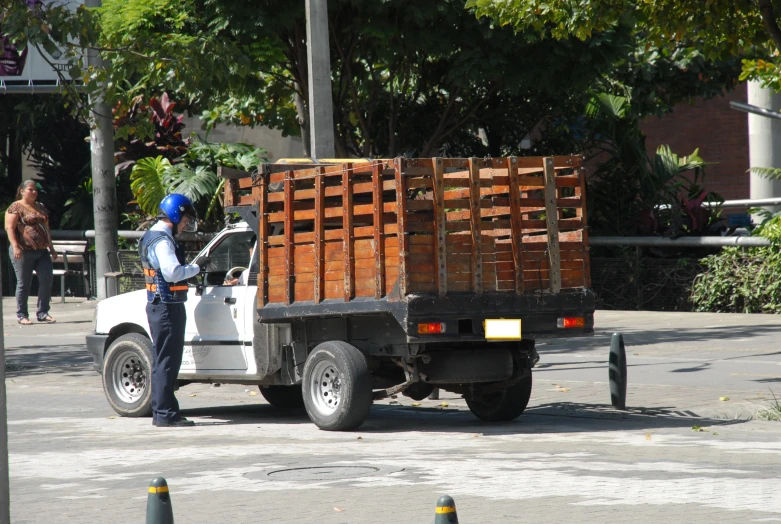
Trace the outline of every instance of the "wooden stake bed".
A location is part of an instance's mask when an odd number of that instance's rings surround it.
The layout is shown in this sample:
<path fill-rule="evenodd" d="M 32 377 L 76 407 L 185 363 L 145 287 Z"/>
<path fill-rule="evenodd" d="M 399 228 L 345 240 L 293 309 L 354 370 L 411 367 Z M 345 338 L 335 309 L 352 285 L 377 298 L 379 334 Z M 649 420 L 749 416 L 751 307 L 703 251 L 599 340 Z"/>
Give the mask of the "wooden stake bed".
<path fill-rule="evenodd" d="M 518 294 L 557 293 L 561 290 L 590 287 L 583 169 L 581 156 L 550 157 L 389 159 L 330 165 L 292 166 L 281 164 L 263 165 L 256 176 L 221 168 L 225 182 L 225 205 L 228 211 L 250 208 L 257 212 L 259 228 L 258 306 L 334 301 L 349 302 L 359 298 L 397 300 L 412 294 L 440 295 L 498 293 Z"/>

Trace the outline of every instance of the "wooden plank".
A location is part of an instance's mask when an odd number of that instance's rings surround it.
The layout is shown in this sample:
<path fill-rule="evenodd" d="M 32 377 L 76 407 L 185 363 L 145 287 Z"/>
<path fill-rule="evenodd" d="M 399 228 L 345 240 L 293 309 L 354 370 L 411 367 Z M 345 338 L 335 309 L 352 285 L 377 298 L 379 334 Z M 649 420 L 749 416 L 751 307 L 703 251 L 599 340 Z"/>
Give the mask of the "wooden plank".
<path fill-rule="evenodd" d="M 584 278 L 584 287 L 591 288 L 591 273 L 589 247 L 588 230 L 585 226 L 588 223 L 587 218 L 587 209 L 584 204 L 576 211 L 576 215 L 580 218 L 584 226 L 582 231 L 583 266 Z M 585 194 L 585 175 L 584 171 L 580 166 L 581 157 L 578 157 L 578 166 L 576 170 L 580 181 L 580 187 L 576 189 L 576 196 L 583 198 Z"/>
<path fill-rule="evenodd" d="M 433 184 L 433 198 L 435 215 L 433 243 L 436 260 L 436 268 L 432 268 L 436 278 L 437 291 L 440 296 L 444 296 L 447 292 L 447 279 L 446 266 L 447 262 L 446 245 L 446 236 L 447 232 L 445 224 L 445 215 L 446 203 L 444 197 L 444 166 L 442 158 L 432 158 L 433 176 L 432 175 Z"/>
<path fill-rule="evenodd" d="M 403 175 L 405 164 L 405 159 L 401 157 L 397 157 L 393 163 L 396 188 L 397 219 L 399 247 L 399 288 L 401 296 L 406 296 L 407 292 L 407 259 L 409 252 L 407 239 L 408 235 L 406 228 L 406 204 L 407 200 L 406 195 L 406 179 Z"/>
<path fill-rule="evenodd" d="M 480 180 L 479 159 L 470 157 L 469 162 L 470 186 L 470 216 L 472 239 L 472 263 L 473 291 L 478 295 L 482 294 L 482 253 L 480 219 L 481 215 L 480 210 Z"/>
<path fill-rule="evenodd" d="M 373 198 L 374 211 L 373 215 L 374 237 L 375 263 L 375 298 L 379 299 L 384 296 L 385 288 L 385 245 L 382 238 L 384 228 L 383 215 L 384 217 L 383 197 L 382 174 L 381 166 L 377 165 L 372 168 Z"/>
<path fill-rule="evenodd" d="M 259 208 L 259 229 L 258 248 L 259 252 L 258 299 L 258 306 L 263 307 L 269 301 L 268 278 L 268 251 L 269 247 L 268 238 L 268 229 L 267 204 L 268 188 L 266 182 L 265 177 L 260 177 L 259 196 L 258 202 Z"/>
<path fill-rule="evenodd" d="M 348 163 L 342 177 L 342 199 L 344 211 L 343 218 L 343 242 L 344 252 L 343 256 L 344 272 L 343 283 L 344 287 L 343 292 L 344 301 L 349 302 L 354 297 L 354 272 L 353 243 L 353 215 L 352 211 L 353 203 L 353 183 L 352 179 L 353 171 L 353 164 Z"/>
<path fill-rule="evenodd" d="M 550 272 L 550 288 L 553 293 L 558 293 L 561 289 L 560 247 L 559 234 L 557 201 L 557 189 L 555 183 L 554 157 L 545 157 L 544 162 L 545 194 L 548 246 L 548 253 Z"/>
<path fill-rule="evenodd" d="M 285 258 L 285 287 L 286 305 L 290 305 L 295 300 L 294 291 L 294 269 L 293 252 L 294 230 L 293 196 L 294 188 L 294 182 L 291 171 L 290 176 L 285 178 L 284 183 L 284 190 L 285 198 L 284 202 L 285 216 L 284 222 L 285 242 L 284 246 Z"/>
<path fill-rule="evenodd" d="M 323 286 L 324 276 L 324 215 L 325 198 L 324 191 L 324 166 L 317 169 L 320 175 L 314 178 L 315 205 L 314 230 L 315 263 L 314 284 L 314 292 L 313 299 L 315 304 L 319 304 L 324 299 L 324 290 Z"/>
<path fill-rule="evenodd" d="M 510 176 L 509 181 L 510 190 L 511 228 L 515 233 L 511 234 L 511 242 L 513 255 L 515 286 L 516 293 L 521 294 L 525 293 L 525 288 L 523 276 L 524 261 L 521 236 L 520 232 L 523 228 L 523 223 L 520 208 L 520 203 L 521 193 L 519 179 L 517 172 L 517 157 L 512 157 L 507 159 Z"/>
<path fill-rule="evenodd" d="M 225 179 L 235 180 L 242 178 L 250 178 L 250 173 L 246 171 L 236 169 L 227 167 L 219 166 L 218 169 L 218 177 Z"/>

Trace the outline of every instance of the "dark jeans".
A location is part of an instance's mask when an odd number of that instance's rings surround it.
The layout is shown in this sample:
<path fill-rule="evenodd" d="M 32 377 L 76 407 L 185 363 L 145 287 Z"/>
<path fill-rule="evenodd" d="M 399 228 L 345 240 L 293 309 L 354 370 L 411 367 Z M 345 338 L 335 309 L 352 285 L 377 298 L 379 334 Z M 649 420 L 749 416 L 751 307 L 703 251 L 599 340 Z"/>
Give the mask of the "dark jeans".
<path fill-rule="evenodd" d="M 174 393 L 177 379 L 183 356 L 186 315 L 184 303 L 165 304 L 161 303 L 147 303 L 146 312 L 153 341 L 152 356 L 152 408 L 154 421 L 174 421 L 179 419 L 179 405 Z"/>
<path fill-rule="evenodd" d="M 16 295 L 18 319 L 28 318 L 28 300 L 34 269 L 39 280 L 38 291 L 37 316 L 39 320 L 46 317 L 49 313 L 53 275 L 53 268 L 50 252 L 45 249 L 41 250 L 23 251 L 21 260 L 13 257 L 13 247 L 9 245 L 9 254 L 17 279 Z"/>

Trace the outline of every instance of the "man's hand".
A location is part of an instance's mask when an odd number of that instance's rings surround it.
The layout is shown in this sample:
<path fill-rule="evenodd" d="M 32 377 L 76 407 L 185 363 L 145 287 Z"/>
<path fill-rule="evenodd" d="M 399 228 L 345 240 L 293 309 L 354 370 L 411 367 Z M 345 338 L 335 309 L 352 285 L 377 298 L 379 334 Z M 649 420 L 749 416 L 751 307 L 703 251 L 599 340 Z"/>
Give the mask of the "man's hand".
<path fill-rule="evenodd" d="M 211 258 L 207 256 L 199 256 L 194 262 L 194 264 L 199 266 L 201 272 L 204 272 L 206 268 L 211 262 Z"/>

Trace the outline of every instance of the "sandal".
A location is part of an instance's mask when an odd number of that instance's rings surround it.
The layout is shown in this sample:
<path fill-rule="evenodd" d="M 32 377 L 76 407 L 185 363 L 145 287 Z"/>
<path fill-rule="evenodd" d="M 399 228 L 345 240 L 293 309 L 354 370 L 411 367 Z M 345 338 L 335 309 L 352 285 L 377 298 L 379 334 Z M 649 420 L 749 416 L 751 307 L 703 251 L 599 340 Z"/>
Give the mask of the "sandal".
<path fill-rule="evenodd" d="M 21 325 L 30 325 L 34 324 L 27 318 L 19 318 L 17 322 Z"/>
<path fill-rule="evenodd" d="M 38 322 L 45 323 L 55 323 L 56 321 L 57 320 L 48 315 L 45 315 L 47 316 L 38 319 Z"/>

